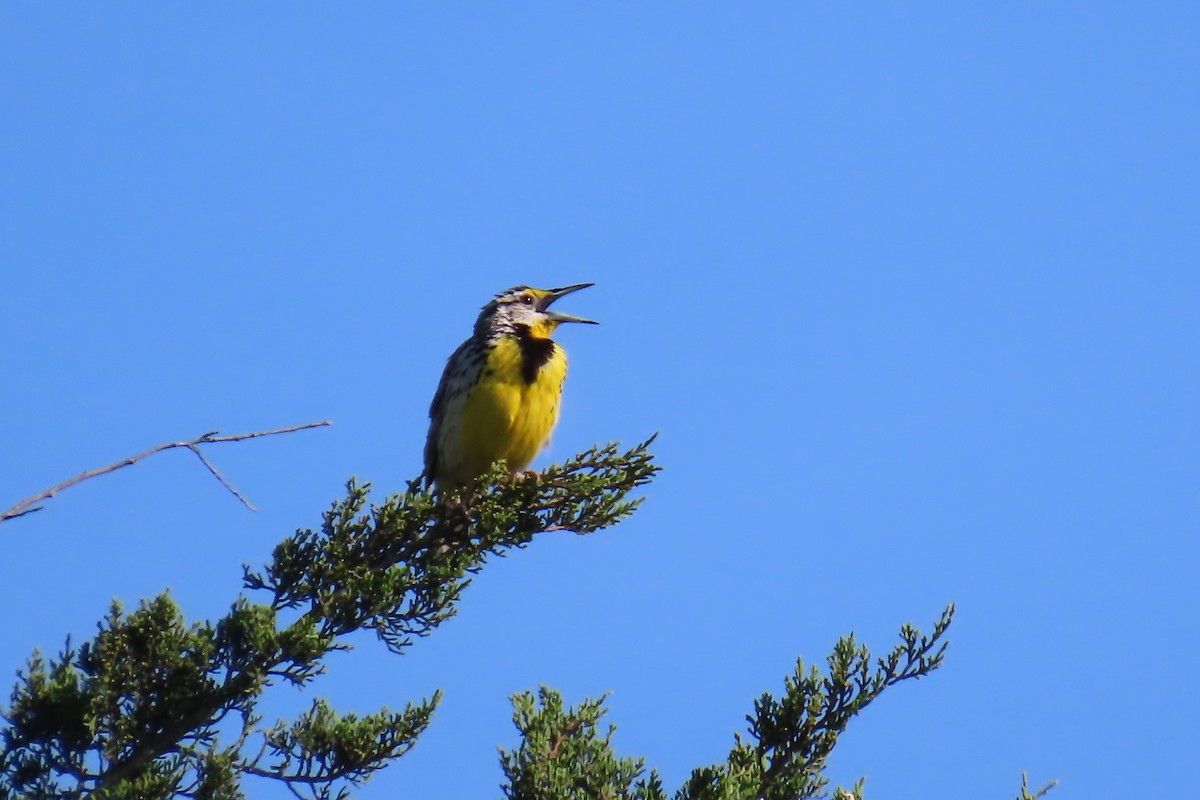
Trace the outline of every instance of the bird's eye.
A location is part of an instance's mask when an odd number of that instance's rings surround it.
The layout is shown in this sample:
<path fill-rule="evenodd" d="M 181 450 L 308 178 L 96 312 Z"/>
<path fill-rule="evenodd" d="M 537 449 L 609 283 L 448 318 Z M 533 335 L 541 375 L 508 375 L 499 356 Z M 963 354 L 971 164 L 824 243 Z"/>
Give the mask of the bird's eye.
<path fill-rule="evenodd" d="M 521 301 L 523 304 L 532 306 L 535 301 L 534 296 L 527 294 L 522 296 Z"/>

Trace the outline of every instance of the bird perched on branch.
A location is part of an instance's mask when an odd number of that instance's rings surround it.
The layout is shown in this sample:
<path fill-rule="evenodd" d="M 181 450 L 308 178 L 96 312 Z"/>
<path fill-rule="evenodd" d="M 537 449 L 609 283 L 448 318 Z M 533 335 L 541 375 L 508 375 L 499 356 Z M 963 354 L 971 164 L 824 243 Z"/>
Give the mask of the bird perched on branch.
<path fill-rule="evenodd" d="M 594 284 L 584 283 L 553 289 L 538 289 L 521 285 L 501 293 L 483 307 L 471 335 L 449 358 L 430 408 L 431 422 L 424 453 L 426 480 L 445 490 L 464 486 L 487 472 L 497 460 L 504 459 L 513 474 L 524 471 L 546 444 L 558 418 L 567 362 L 564 350 L 550 338 L 561 323 L 596 323 L 590 320 L 550 310 L 551 304 L 565 296 Z"/>

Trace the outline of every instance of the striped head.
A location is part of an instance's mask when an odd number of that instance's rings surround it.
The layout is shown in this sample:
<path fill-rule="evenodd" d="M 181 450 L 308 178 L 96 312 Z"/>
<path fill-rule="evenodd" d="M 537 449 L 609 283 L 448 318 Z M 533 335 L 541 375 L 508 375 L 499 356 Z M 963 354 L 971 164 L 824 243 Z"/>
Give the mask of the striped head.
<path fill-rule="evenodd" d="M 566 295 L 593 285 L 592 283 L 582 283 L 555 289 L 541 289 L 525 286 L 517 286 L 500 293 L 482 309 L 475 325 L 475 335 L 487 338 L 528 332 L 529 337 L 539 339 L 548 339 L 561 323 L 568 322 L 596 324 L 595 321 L 551 310 L 550 305 Z"/>

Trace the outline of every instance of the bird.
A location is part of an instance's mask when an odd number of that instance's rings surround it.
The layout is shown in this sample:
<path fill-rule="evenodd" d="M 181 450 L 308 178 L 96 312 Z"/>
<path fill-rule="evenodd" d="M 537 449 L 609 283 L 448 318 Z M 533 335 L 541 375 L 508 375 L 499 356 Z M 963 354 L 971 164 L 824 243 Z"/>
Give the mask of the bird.
<path fill-rule="evenodd" d="M 562 390 L 567 370 L 566 352 L 550 337 L 562 323 L 598 324 L 593 320 L 554 311 L 548 307 L 565 296 L 595 284 L 581 283 L 554 289 L 541 289 L 520 285 L 499 293 L 482 308 L 471 336 L 460 345 L 448 359 L 429 410 L 430 422 L 424 453 L 426 483 L 444 491 L 472 485 L 500 459 L 504 459 L 511 475 L 523 473 L 548 442 L 559 416 Z"/>

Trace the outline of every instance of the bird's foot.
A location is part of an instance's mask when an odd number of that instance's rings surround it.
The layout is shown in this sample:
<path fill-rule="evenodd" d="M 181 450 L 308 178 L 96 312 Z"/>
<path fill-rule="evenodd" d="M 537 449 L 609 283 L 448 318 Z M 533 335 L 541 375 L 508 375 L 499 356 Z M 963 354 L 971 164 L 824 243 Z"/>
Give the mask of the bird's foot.
<path fill-rule="evenodd" d="M 512 480 L 517 483 L 528 481 L 536 482 L 541 475 L 535 470 L 522 470 L 513 473 Z"/>

